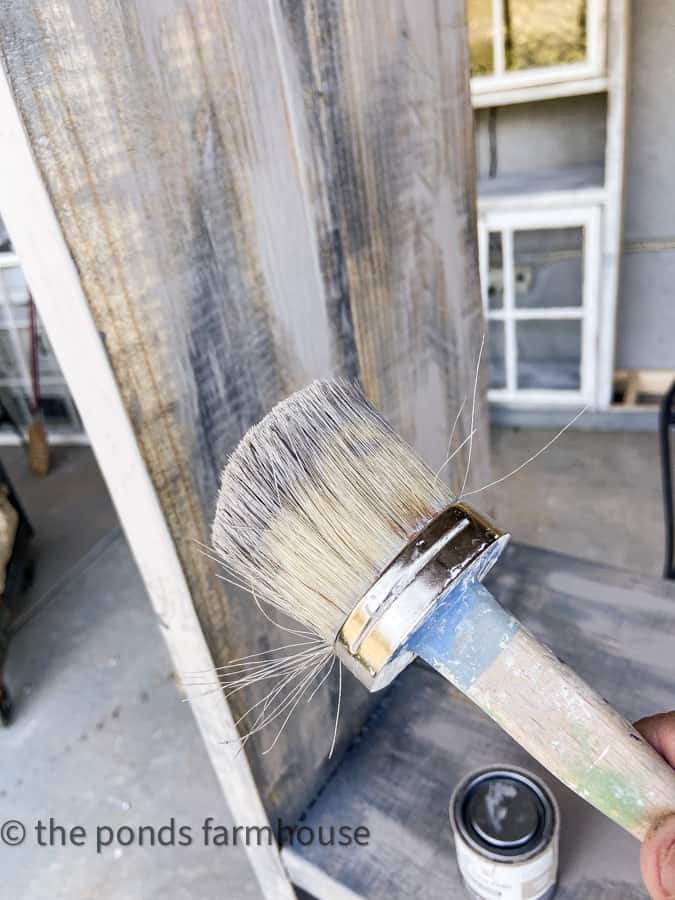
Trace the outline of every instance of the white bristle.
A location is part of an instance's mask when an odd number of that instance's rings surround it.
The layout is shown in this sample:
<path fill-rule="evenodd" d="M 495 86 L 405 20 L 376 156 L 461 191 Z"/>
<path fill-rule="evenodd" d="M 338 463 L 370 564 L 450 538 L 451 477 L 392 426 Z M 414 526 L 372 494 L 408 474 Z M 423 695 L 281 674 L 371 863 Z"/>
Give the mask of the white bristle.
<path fill-rule="evenodd" d="M 356 386 L 339 380 L 317 382 L 285 399 L 245 435 L 224 469 L 212 532 L 213 548 L 237 579 L 250 586 L 255 596 L 276 606 L 331 644 L 349 612 L 408 541 L 436 514 L 454 500 L 450 490 L 380 416 Z"/>

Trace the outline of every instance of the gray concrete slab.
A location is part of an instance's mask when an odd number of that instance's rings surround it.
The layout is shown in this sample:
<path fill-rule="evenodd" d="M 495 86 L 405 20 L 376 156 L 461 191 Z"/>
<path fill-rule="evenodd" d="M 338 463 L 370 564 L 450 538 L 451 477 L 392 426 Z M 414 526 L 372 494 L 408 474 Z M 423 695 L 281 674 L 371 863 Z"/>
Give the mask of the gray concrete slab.
<path fill-rule="evenodd" d="M 496 522 L 511 531 L 515 540 L 657 577 L 662 573 L 664 553 L 663 519 L 657 434 L 632 432 L 586 432 L 569 430 L 543 454 L 515 476 L 472 500 L 479 508 L 483 501 L 491 506 Z M 494 478 L 515 468 L 546 444 L 556 434 L 554 430 L 534 429 L 492 428 L 492 465 Z"/>
<path fill-rule="evenodd" d="M 15 722 L 0 733 L 0 820 L 18 819 L 27 827 L 26 841 L 20 846 L 2 848 L 2 896 L 27 900 L 108 900 L 209 900 L 258 898 L 260 894 L 241 847 L 205 848 L 199 828 L 208 815 L 228 827 L 232 822 L 187 703 L 182 702 L 159 628 L 123 537 L 115 532 L 103 539 L 49 601 L 14 637 L 6 676 L 16 698 Z M 159 827 L 171 822 L 191 828 L 192 846 L 161 847 L 112 845 L 96 853 L 96 826 Z M 53 818 L 67 827 L 82 826 L 86 831 L 86 846 L 37 846 L 35 823 Z"/>
<path fill-rule="evenodd" d="M 19 447 L 1 447 L 0 456 L 24 508 L 35 530 L 31 553 L 36 560 L 35 577 L 31 589 L 22 600 L 18 614 L 21 619 L 31 615 L 59 584 L 72 567 L 79 563 L 93 547 L 119 523 L 91 449 L 84 447 L 57 446 L 51 448 L 51 469 L 46 477 L 36 477 L 29 469 L 25 451 Z"/>
<path fill-rule="evenodd" d="M 225 825 L 232 824 L 188 705 L 181 701 L 163 639 L 89 449 L 60 450 L 52 474 L 42 481 L 29 475 L 20 451 L 1 452 L 36 528 L 37 578 L 26 599 L 28 614 L 11 647 L 6 677 L 16 697 L 15 723 L 0 733 L 0 822 L 18 818 L 30 829 L 50 816 L 69 827 L 81 825 L 87 831 L 86 847 L 38 847 L 32 830 L 21 847 L 2 848 L 2 897 L 30 900 L 156 900 L 244 900 L 260 896 L 242 848 L 205 848 L 200 840 L 200 825 L 208 815 Z M 662 560 L 662 520 L 656 434 L 568 431 L 557 444 L 511 480 L 473 499 L 479 508 L 493 508 L 496 520 L 521 541 L 651 574 L 659 574 Z M 194 843 L 188 847 L 107 847 L 99 855 L 94 844 L 96 826 L 162 826 L 172 819 L 190 828 Z M 553 430 L 492 429 L 494 476 L 513 469 L 551 439 Z"/>

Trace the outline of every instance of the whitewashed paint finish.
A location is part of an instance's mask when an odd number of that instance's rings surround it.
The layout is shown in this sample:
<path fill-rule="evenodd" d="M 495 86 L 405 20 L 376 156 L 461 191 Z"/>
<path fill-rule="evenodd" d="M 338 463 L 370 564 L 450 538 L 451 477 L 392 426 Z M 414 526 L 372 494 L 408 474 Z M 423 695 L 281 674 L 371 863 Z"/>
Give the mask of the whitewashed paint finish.
<path fill-rule="evenodd" d="M 211 652 L 218 663 L 284 642 L 284 636 L 261 618 L 250 602 L 216 581 L 213 564 L 196 548 L 195 541 L 207 542 L 220 468 L 242 434 L 284 394 L 327 372 L 360 377 L 370 396 L 433 464 L 440 464 L 457 406 L 470 391 L 482 327 L 475 247 L 474 168 L 463 3 L 402 0 L 388 3 L 185 0 L 111 5 L 100 0 L 0 0 L 0 50 L 16 105 L 95 323 L 102 338 L 127 415 L 166 523 Z M 304 809 L 325 779 L 337 686 L 328 684 L 290 721 L 273 754 L 259 756 L 272 738 L 249 743 L 249 761 L 266 810 L 292 819 Z M 345 685 L 340 750 L 363 721 L 367 705 L 365 691 Z M 486 417 L 481 415 L 473 455 L 476 482 L 487 481 Z M 41 259 L 38 221 L 20 250 L 29 276 Z M 107 407 L 93 372 L 79 405 Z M 253 691 L 232 698 L 235 717 L 260 696 Z M 44 280 L 38 303 L 45 310 L 53 300 Z M 117 467 L 104 473 L 126 491 Z M 144 526 L 150 534 L 162 526 L 149 517 Z M 467 407 L 459 428 L 466 431 L 471 414 Z"/>
<path fill-rule="evenodd" d="M 181 564 L 134 434 L 74 265 L 32 154 L 5 75 L 0 70 L 0 139 L 3 157 L 15 177 L 0 181 L 0 210 L 24 262 L 25 271 L 63 371 L 86 426 L 98 461 L 157 616 L 158 628 L 166 642 L 177 673 L 210 670 L 214 662 L 202 633 Z M 265 827 L 269 822 L 245 755 L 236 752 L 237 731 L 231 710 L 221 692 L 213 692 L 191 706 L 228 807 L 237 819 L 254 826 Z M 275 847 L 252 843 L 246 848 L 264 896 L 270 900 L 291 900 L 294 896 Z"/>

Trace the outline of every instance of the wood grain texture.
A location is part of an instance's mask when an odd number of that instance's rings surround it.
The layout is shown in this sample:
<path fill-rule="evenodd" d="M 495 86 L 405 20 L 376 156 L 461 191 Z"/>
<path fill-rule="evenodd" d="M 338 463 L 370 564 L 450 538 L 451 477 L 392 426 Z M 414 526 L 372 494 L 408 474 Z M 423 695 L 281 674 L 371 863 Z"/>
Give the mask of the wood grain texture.
<path fill-rule="evenodd" d="M 380 0 L 371 4 L 273 0 L 174 0 L 109 4 L 99 0 L 0 0 L 0 37 L 2 57 L 27 133 L 110 360 L 140 447 L 170 529 L 209 645 L 217 663 L 286 641 L 261 619 L 248 600 L 221 585 L 194 541 L 207 542 L 220 468 L 242 434 L 283 395 L 316 377 L 338 372 L 360 377 L 369 395 L 433 464 L 440 464 L 456 409 L 471 387 L 482 326 L 475 249 L 474 176 L 463 2 Z M 251 742 L 249 755 L 267 811 L 288 818 L 300 811 L 326 776 L 336 686 L 333 682 L 296 713 L 272 755 L 258 756 L 270 739 Z M 343 700 L 343 743 L 365 715 L 368 697 L 357 685 L 348 687 Z M 473 451 L 474 478 L 487 481 L 487 446 L 483 416 Z M 259 696 L 250 693 L 232 698 L 236 715 Z M 459 428 L 468 431 L 468 407 Z"/>
<path fill-rule="evenodd" d="M 567 786 L 641 841 L 666 816 L 675 812 L 675 772 L 636 730 L 571 669 L 526 630 L 521 630 L 491 665 L 466 692 L 468 697 L 492 718 L 541 764 Z"/>
<path fill-rule="evenodd" d="M 57 353 L 70 390 L 87 425 L 87 431 L 148 592 L 176 672 L 211 670 L 213 663 L 171 535 L 141 453 L 74 264 L 34 157 L 4 71 L 0 71 L 0 145 L 12 179 L 0 179 L 0 208 L 9 225 L 26 276 L 39 303 L 43 320 Z M 238 753 L 234 743 L 237 733 L 232 711 L 222 693 L 209 693 L 191 706 L 224 797 L 235 816 L 248 824 L 265 826 L 268 820 L 246 756 Z M 248 842 L 246 849 L 264 896 L 278 900 L 294 896 L 275 846 Z"/>
<path fill-rule="evenodd" d="M 457 870 L 447 810 L 452 789 L 463 776 L 484 765 L 519 764 L 538 774 L 553 791 L 561 809 L 560 882 L 557 897 L 602 900 L 635 900 L 646 897 L 639 872 L 638 845 L 633 838 L 554 779 L 481 711 L 428 667 L 416 663 L 398 678 L 384 696 L 303 822 L 312 827 L 333 822 L 367 825 L 372 836 L 368 847 L 329 848 L 293 846 L 291 872 L 295 880 L 312 893 L 312 866 L 348 889 L 345 896 L 392 900 L 414 896 L 437 900 L 465 897 Z M 675 585 L 532 548 L 511 546 L 485 583 L 495 596 L 541 640 L 545 642 L 630 721 L 671 707 L 675 665 L 672 654 L 672 635 L 675 631 Z M 338 890 L 315 894 L 322 899 L 343 896 Z"/>
<path fill-rule="evenodd" d="M 461 3 L 407 2 L 343 3 L 282 0 L 279 18 L 284 63 L 302 104 L 296 111 L 298 147 L 305 161 L 328 308 L 336 329 L 336 354 L 342 370 L 361 379 L 369 398 L 434 462 L 441 463 L 454 411 L 469 388 L 480 343 L 481 326 L 474 235 L 475 230 L 473 134 L 469 122 L 467 82 L 469 64 Z M 485 475 L 485 442 L 481 435 L 477 479 Z M 469 408 L 462 419 L 463 432 L 468 432 Z"/>

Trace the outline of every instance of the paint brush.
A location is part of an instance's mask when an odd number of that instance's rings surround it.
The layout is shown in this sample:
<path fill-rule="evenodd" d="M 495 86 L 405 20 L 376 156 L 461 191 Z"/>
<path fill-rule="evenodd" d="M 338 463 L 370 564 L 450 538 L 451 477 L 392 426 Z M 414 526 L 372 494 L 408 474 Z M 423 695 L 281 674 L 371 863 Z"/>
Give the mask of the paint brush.
<path fill-rule="evenodd" d="M 675 811 L 675 773 L 638 732 L 497 602 L 481 583 L 507 544 L 508 536 L 463 502 L 457 502 L 450 491 L 368 402 L 359 388 L 342 381 L 316 382 L 282 402 L 246 434 L 224 469 L 212 534 L 214 548 L 227 567 L 260 598 L 282 610 L 323 641 L 371 692 L 387 686 L 416 656 L 422 658 L 473 701 L 556 777 L 640 840 L 665 814 Z"/>

